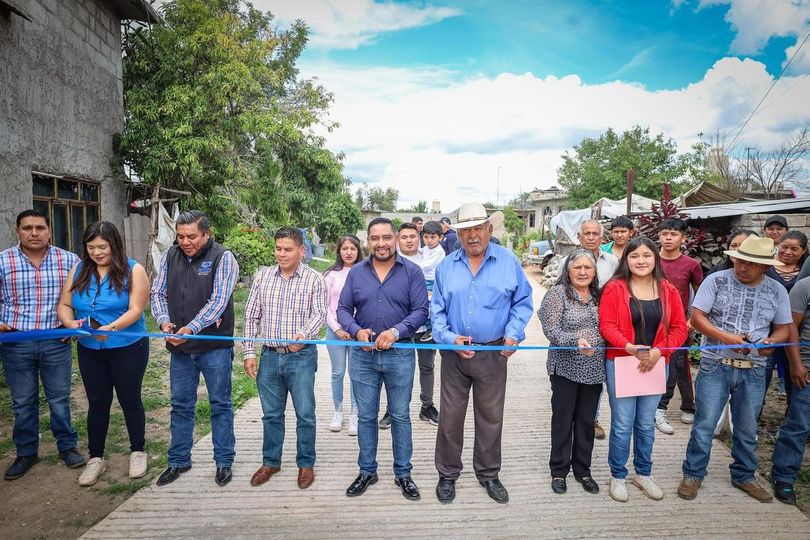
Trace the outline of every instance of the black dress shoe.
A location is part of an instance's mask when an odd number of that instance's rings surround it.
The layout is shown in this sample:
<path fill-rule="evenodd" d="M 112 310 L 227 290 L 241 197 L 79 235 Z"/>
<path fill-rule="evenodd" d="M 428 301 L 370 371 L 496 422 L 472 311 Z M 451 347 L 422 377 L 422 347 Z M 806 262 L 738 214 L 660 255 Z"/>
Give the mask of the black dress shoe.
<path fill-rule="evenodd" d="M 221 486 L 225 486 L 231 481 L 232 477 L 232 472 L 231 467 L 218 467 L 216 471 L 215 477 L 215 481 L 217 485 Z"/>
<path fill-rule="evenodd" d="M 575 477 L 578 482 L 580 482 L 584 490 L 589 493 L 594 494 L 599 493 L 599 486 L 597 482 L 591 477 L 587 477 L 577 478 Z"/>
<path fill-rule="evenodd" d="M 558 494 L 562 494 L 566 493 L 567 489 L 566 478 L 562 478 L 556 477 L 552 479 L 551 486 L 554 493 Z"/>
<path fill-rule="evenodd" d="M 480 485 L 486 488 L 488 496 L 499 503 L 504 504 L 509 501 L 509 496 L 507 490 L 499 480 L 500 479 L 493 479 L 489 480 L 479 480 Z"/>
<path fill-rule="evenodd" d="M 157 481 L 157 486 L 162 486 L 170 483 L 176 480 L 181 474 L 186 472 L 191 469 L 191 465 L 183 467 L 168 467 L 159 477 Z"/>
<path fill-rule="evenodd" d="M 418 500 L 420 497 L 420 493 L 416 485 L 410 476 L 400 478 L 395 478 L 395 485 L 401 488 L 402 493 L 404 497 L 410 500 Z"/>
<path fill-rule="evenodd" d="M 369 475 L 367 474 L 360 474 L 347 489 L 346 492 L 347 496 L 352 497 L 362 495 L 370 485 L 375 484 L 378 480 L 377 473 Z"/>
<path fill-rule="evenodd" d="M 451 503 L 455 498 L 455 480 L 449 478 L 441 477 L 436 488 L 436 494 L 439 501 L 443 504 Z"/>
<path fill-rule="evenodd" d="M 26 474 L 39 460 L 38 455 L 34 455 L 30 456 L 18 456 L 15 460 L 8 468 L 5 472 L 4 479 L 7 480 L 14 480 L 19 478 Z"/>

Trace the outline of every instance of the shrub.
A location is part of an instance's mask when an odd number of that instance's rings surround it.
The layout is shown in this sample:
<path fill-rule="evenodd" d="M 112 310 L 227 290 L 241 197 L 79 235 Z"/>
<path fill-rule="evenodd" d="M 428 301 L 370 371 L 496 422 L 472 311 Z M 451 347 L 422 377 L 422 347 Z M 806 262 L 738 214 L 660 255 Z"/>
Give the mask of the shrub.
<path fill-rule="evenodd" d="M 275 263 L 274 252 L 274 240 L 265 236 L 260 229 L 253 229 L 246 226 L 238 226 L 231 230 L 223 244 L 225 248 L 232 251 L 240 267 L 240 276 L 247 277 L 252 277 L 260 266 L 268 266 Z"/>

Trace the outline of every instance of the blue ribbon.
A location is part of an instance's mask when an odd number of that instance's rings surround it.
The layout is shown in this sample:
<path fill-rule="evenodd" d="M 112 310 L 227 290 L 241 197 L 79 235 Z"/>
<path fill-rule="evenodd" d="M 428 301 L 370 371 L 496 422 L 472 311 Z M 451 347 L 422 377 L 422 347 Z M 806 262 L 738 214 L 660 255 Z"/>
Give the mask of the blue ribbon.
<path fill-rule="evenodd" d="M 366 347 L 370 346 L 370 342 L 335 340 L 292 340 L 261 338 L 250 338 L 237 336 L 185 335 L 120 331 L 114 332 L 91 329 L 61 329 L 5 332 L 0 332 L 0 343 L 8 343 L 57 339 L 94 337 L 103 335 L 123 337 L 161 339 L 176 337 L 190 340 L 248 342 L 267 344 L 295 344 L 337 346 Z M 406 342 L 396 342 L 391 347 L 399 349 L 443 350 L 501 351 L 506 350 L 555 350 L 572 351 L 581 350 L 578 346 L 518 345 L 514 346 L 498 345 L 466 345 Z M 726 345 L 666 347 L 658 347 L 662 350 L 675 351 L 683 350 L 688 351 L 716 350 L 745 348 L 750 349 L 770 349 L 796 345 L 810 347 L 810 342 L 792 342 L 788 343 L 770 344 L 754 343 L 743 345 Z M 591 347 L 598 350 L 625 350 L 621 347 Z"/>

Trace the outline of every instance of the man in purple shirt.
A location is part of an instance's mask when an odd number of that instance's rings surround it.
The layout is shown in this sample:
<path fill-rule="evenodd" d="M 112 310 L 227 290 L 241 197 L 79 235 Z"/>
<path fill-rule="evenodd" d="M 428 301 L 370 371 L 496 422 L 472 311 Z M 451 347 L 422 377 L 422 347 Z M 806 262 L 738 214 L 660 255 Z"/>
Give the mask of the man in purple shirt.
<path fill-rule="evenodd" d="M 428 314 L 428 302 L 426 285 L 421 269 L 413 263 L 397 255 L 396 248 L 397 235 L 391 220 L 377 217 L 369 223 L 367 234 L 371 257 L 355 265 L 349 273 L 338 304 L 337 317 L 339 324 L 356 340 L 374 345 L 353 350 L 350 365 L 350 377 L 358 409 L 359 475 L 346 491 L 349 497 L 362 495 L 370 485 L 377 482 L 377 462 L 378 418 L 381 384 L 385 384 L 390 415 L 394 461 L 395 484 L 410 501 L 420 498 L 419 490 L 411 477 L 412 436 L 409 407 L 412 392 L 415 362 L 414 349 L 392 348 L 395 342 L 412 342 L 414 333 L 426 322 Z"/>

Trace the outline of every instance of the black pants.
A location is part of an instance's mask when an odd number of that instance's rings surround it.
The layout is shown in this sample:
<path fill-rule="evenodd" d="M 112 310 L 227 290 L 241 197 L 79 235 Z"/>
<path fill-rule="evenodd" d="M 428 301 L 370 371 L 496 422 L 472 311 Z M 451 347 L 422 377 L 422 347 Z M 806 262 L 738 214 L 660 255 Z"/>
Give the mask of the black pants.
<path fill-rule="evenodd" d="M 123 412 L 130 440 L 130 451 L 143 451 L 145 442 L 145 415 L 141 395 L 141 389 L 149 354 L 149 345 L 148 338 L 143 338 L 135 343 L 124 347 L 97 350 L 78 345 L 78 362 L 89 405 L 87 424 L 90 457 L 103 457 L 110 416 L 110 411 L 114 390 Z"/>
<path fill-rule="evenodd" d="M 602 386 L 601 384 L 582 384 L 557 375 L 550 375 L 552 393 L 551 450 L 549 464 L 552 477 L 566 478 L 572 467 L 576 478 L 591 477 L 590 467 L 594 440 L 594 420 Z"/>
<path fill-rule="evenodd" d="M 666 392 L 661 398 L 658 407 L 661 410 L 667 410 L 670 401 L 674 394 L 674 390 L 677 385 L 681 396 L 681 407 L 682 412 L 695 413 L 695 399 L 690 362 L 687 351 L 683 350 L 679 350 L 672 353 L 668 367 L 669 371 L 666 384 Z"/>

